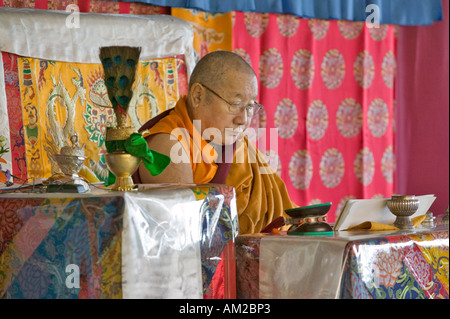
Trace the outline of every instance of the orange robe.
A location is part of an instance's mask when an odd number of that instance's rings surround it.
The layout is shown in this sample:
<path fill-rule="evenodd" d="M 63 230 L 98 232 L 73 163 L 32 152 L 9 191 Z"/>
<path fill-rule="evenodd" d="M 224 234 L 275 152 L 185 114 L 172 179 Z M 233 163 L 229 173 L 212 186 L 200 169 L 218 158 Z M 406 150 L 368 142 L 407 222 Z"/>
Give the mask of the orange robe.
<path fill-rule="evenodd" d="M 259 233 L 266 225 L 279 216 L 285 216 L 284 211 L 297 206 L 290 200 L 284 183 L 278 175 L 271 169 L 258 149 L 246 137 L 237 144 L 236 151 L 226 179 L 225 184 L 231 185 L 235 188 L 238 214 L 239 218 L 239 234 Z M 188 115 L 186 103 L 186 97 L 182 97 L 172 111 L 160 120 L 147 131 L 142 133 L 144 137 L 155 134 L 162 133 L 170 134 L 178 138 L 189 157 L 191 162 L 195 184 L 209 183 L 215 176 L 218 167 L 215 162 L 218 155 L 212 147 L 204 140 L 194 126 Z"/>
<path fill-rule="evenodd" d="M 244 137 L 245 142 L 238 143 L 233 163 L 232 163 L 225 183 L 234 186 L 236 193 L 236 199 L 239 218 L 239 234 L 257 233 L 261 231 L 265 226 L 275 219 L 281 216 L 286 216 L 285 210 L 293 208 L 298 206 L 290 200 L 285 184 L 278 174 L 272 170 L 261 153 L 251 141 Z M 245 163 L 242 163 L 242 154 L 244 154 Z"/>
<path fill-rule="evenodd" d="M 217 166 L 215 162 L 217 158 L 217 154 L 214 149 L 203 139 L 198 131 L 194 126 L 188 115 L 186 103 L 186 97 L 182 96 L 170 114 L 166 116 L 159 121 L 146 132 L 143 132 L 143 137 L 161 133 L 171 134 L 179 140 L 189 157 L 193 172 L 194 184 L 205 184 L 210 182 L 216 174 Z"/>

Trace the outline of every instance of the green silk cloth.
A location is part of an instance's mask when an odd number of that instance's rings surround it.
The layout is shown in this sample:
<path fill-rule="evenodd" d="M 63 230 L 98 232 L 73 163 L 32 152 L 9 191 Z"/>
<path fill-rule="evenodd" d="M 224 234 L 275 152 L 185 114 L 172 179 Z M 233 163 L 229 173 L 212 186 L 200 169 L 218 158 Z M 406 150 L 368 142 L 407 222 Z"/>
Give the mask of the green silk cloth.
<path fill-rule="evenodd" d="M 112 141 L 105 141 L 106 148 L 108 153 L 112 153 L 118 151 L 124 151 L 128 153 L 141 159 L 145 166 L 153 177 L 154 176 L 161 174 L 170 163 L 170 157 L 155 151 L 149 149 L 147 142 L 140 133 L 132 133 L 126 140 Z M 115 181 L 115 175 L 111 172 L 109 172 L 109 176 L 105 186 L 113 185 Z"/>

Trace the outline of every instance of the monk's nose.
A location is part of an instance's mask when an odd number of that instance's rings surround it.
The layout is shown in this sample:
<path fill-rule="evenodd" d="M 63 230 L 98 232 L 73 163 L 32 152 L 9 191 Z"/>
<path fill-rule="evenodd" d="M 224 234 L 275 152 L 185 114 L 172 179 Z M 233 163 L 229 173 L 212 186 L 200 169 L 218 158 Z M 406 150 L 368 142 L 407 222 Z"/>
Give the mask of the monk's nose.
<path fill-rule="evenodd" d="M 244 110 L 240 112 L 235 116 L 234 123 L 240 126 L 246 125 L 250 119 L 248 115 L 246 110 Z"/>

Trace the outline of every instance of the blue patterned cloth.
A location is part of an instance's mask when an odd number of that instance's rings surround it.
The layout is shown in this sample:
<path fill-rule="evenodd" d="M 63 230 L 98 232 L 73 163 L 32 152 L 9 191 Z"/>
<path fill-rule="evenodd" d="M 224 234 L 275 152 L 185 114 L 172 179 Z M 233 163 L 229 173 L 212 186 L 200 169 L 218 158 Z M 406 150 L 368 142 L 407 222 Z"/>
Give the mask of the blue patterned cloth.
<path fill-rule="evenodd" d="M 172 7 L 177 7 L 200 10 L 210 12 L 228 12 L 232 11 L 276 13 L 291 14 L 299 17 L 334 20 L 367 21 L 367 18 L 373 13 L 372 9 L 374 4 L 379 8 L 380 18 L 379 23 L 384 24 L 407 25 L 429 25 L 436 21 L 441 21 L 443 17 L 441 0 L 330 0 L 226 0 L 124 0 L 124 2 L 140 2 L 154 5 Z"/>

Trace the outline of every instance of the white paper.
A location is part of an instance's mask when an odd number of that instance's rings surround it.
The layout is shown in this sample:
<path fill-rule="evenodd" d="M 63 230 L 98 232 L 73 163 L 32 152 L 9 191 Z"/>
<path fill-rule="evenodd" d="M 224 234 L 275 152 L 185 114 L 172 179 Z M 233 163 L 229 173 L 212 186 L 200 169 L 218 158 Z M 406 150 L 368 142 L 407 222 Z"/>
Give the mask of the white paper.
<path fill-rule="evenodd" d="M 396 216 L 392 214 L 386 204 L 388 198 L 383 199 L 352 199 L 347 201 L 342 210 L 334 227 L 334 230 L 344 230 L 368 221 L 391 225 L 395 222 Z M 426 214 L 436 198 L 434 195 L 424 195 L 415 197 L 419 200 L 419 209 L 410 217 L 412 218 Z"/>

